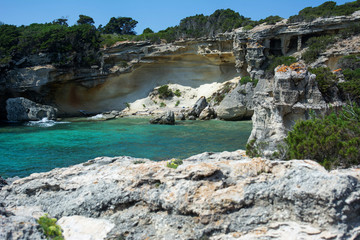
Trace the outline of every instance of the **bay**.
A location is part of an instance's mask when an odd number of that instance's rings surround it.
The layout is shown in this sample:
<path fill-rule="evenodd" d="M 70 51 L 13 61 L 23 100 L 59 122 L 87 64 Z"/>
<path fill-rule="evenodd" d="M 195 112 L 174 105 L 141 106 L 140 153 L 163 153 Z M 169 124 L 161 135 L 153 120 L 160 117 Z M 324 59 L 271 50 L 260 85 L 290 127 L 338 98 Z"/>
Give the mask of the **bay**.
<path fill-rule="evenodd" d="M 84 162 L 90 159 L 101 156 L 129 156 L 141 158 L 148 158 L 155 161 L 166 160 L 172 158 L 179 158 L 183 159 L 193 155 L 207 151 L 215 152 L 224 151 L 231 151 L 239 149 L 244 149 L 252 127 L 251 121 L 229 122 L 216 120 L 206 121 L 179 121 L 175 126 L 163 125 L 150 125 L 147 118 L 122 118 L 108 121 L 73 121 L 59 123 L 47 122 L 38 122 L 30 124 L 0 126 L 0 176 L 5 178 L 17 176 L 22 177 L 30 175 L 31 173 L 48 171 L 54 168 L 64 167 Z"/>

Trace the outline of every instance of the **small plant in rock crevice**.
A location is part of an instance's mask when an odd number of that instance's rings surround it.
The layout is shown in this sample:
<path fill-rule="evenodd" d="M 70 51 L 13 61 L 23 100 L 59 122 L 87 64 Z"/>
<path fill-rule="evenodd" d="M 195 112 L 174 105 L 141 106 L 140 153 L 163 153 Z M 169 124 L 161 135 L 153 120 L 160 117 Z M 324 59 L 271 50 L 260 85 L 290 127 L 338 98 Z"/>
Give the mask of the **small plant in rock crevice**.
<path fill-rule="evenodd" d="M 177 169 L 178 166 L 184 163 L 183 162 L 181 159 L 172 159 L 167 163 L 167 167 L 175 169 Z"/>
<path fill-rule="evenodd" d="M 163 102 L 161 102 L 160 105 L 160 107 L 166 107 L 166 104 Z"/>
<path fill-rule="evenodd" d="M 62 235 L 62 231 L 59 225 L 56 224 L 57 220 L 56 218 L 51 218 L 47 215 L 49 214 L 45 214 L 37 220 L 37 221 L 41 228 L 44 234 L 47 238 L 47 239 L 56 240 L 64 240 L 63 236 Z"/>

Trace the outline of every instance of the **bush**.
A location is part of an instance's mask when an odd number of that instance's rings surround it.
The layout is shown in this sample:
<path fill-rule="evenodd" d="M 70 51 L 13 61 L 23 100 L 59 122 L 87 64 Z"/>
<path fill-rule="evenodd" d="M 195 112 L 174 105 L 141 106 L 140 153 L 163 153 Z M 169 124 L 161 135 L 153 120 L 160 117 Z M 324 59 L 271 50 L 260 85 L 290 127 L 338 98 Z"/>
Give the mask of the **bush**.
<path fill-rule="evenodd" d="M 179 89 L 177 89 L 174 91 L 174 95 L 178 97 L 182 96 L 181 95 L 181 93 Z"/>
<path fill-rule="evenodd" d="M 336 2 L 332 1 L 328 1 L 322 4 L 317 7 L 309 7 L 305 8 L 298 13 L 298 15 L 291 16 L 288 21 L 291 23 L 296 22 L 307 21 L 311 21 L 319 17 L 341 16 L 342 15 L 350 15 L 355 12 L 355 11 L 360 10 L 360 1 L 358 0 L 357 1 L 351 2 L 346 3 L 342 5 L 336 5 Z"/>
<path fill-rule="evenodd" d="M 160 107 L 166 107 L 166 104 L 163 102 L 161 102 L 160 105 Z"/>
<path fill-rule="evenodd" d="M 56 224 L 57 220 L 56 218 L 49 218 L 47 214 L 43 215 L 45 216 L 40 217 L 37 221 L 41 228 L 44 234 L 48 239 L 59 240 L 63 240 L 62 232 L 60 226 Z"/>
<path fill-rule="evenodd" d="M 267 72 L 273 74 L 276 67 L 280 65 L 284 65 L 289 66 L 293 63 L 297 62 L 297 59 L 295 57 L 287 56 L 282 56 L 274 57 L 272 56 L 268 58 L 270 59 L 269 66 L 267 68 Z"/>
<path fill-rule="evenodd" d="M 164 99 L 168 98 L 169 97 L 173 96 L 173 93 L 171 89 L 169 89 L 168 85 L 164 85 L 158 88 L 158 90 L 159 98 Z"/>
<path fill-rule="evenodd" d="M 180 165 L 184 163 L 183 162 L 181 159 L 174 159 L 170 160 L 167 164 L 167 167 L 175 169 Z"/>
<path fill-rule="evenodd" d="M 175 107 L 179 106 L 180 102 L 179 100 L 178 100 L 175 105 Z"/>
<path fill-rule="evenodd" d="M 297 122 L 294 126 L 293 130 L 289 132 L 285 140 L 285 141 L 288 146 L 288 159 L 311 159 L 316 161 L 328 169 L 339 167 L 349 167 L 360 163 L 360 108 L 353 105 L 345 107 L 339 114 L 331 113 L 330 115 L 317 119 L 315 118 L 310 120 Z"/>
<path fill-rule="evenodd" d="M 337 84 L 337 78 L 335 74 L 331 72 L 332 71 L 328 68 L 321 67 L 317 68 L 309 69 L 309 73 L 310 72 L 316 75 L 316 81 L 318 85 L 318 87 L 323 96 L 325 100 L 325 101 L 330 102 L 333 96 L 332 95 L 331 88 Z"/>
<path fill-rule="evenodd" d="M 253 85 L 255 88 L 258 82 L 258 79 L 252 79 L 252 78 L 248 76 L 245 76 L 241 78 L 240 81 L 240 85 L 244 85 L 248 83 L 249 82 L 253 83 Z"/>
<path fill-rule="evenodd" d="M 336 40 L 335 36 L 331 35 L 325 35 L 323 36 L 310 38 L 306 43 L 308 45 L 308 49 L 303 53 L 302 58 L 306 63 L 311 63 L 315 61 L 318 57 L 320 53 L 324 52 L 330 44 L 333 44 Z"/>

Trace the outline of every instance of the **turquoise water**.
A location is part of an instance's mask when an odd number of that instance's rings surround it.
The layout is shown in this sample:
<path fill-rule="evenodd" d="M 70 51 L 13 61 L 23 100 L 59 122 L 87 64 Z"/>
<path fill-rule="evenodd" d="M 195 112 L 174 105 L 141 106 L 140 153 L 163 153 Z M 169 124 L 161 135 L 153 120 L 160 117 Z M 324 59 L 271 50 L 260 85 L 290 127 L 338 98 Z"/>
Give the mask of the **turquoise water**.
<path fill-rule="evenodd" d="M 0 176 L 7 178 L 15 176 L 23 177 L 35 172 L 48 171 L 57 167 L 64 167 L 80 163 L 99 156 L 122 156 L 122 155 L 160 160 L 175 158 L 184 158 L 207 151 L 231 151 L 244 148 L 251 131 L 252 125 L 250 121 L 238 122 L 227 122 L 214 120 L 210 121 L 184 121 L 174 126 L 162 125 L 149 125 L 148 119 L 134 118 L 124 118 L 114 120 L 96 122 L 92 121 L 68 122 L 44 127 L 45 124 L 0 126 Z"/>

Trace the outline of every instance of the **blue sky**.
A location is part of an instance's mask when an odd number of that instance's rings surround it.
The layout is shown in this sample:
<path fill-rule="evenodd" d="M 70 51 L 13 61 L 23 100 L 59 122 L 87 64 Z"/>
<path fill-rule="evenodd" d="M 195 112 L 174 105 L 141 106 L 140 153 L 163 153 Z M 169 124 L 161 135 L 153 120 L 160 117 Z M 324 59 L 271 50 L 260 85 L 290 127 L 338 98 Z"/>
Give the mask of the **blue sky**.
<path fill-rule="evenodd" d="M 6 24 L 21 25 L 28 25 L 32 23 L 45 23 L 64 16 L 68 18 L 70 26 L 75 24 L 80 14 L 87 15 L 93 18 L 97 27 L 100 24 L 105 25 L 111 17 L 131 17 L 139 22 L 135 30 L 140 34 L 144 28 L 149 27 L 155 31 L 159 31 L 178 24 L 182 18 L 198 14 L 209 15 L 218 9 L 223 9 L 230 8 L 246 17 L 251 17 L 254 21 L 272 15 L 278 15 L 286 18 L 292 15 L 297 14 L 299 10 L 309 6 L 317 6 L 326 1 L 323 0 L 182 0 L 178 1 L 164 0 L 68 0 L 0 0 L 0 20 Z M 352 1 L 346 0 L 334 1 L 340 4 Z"/>

